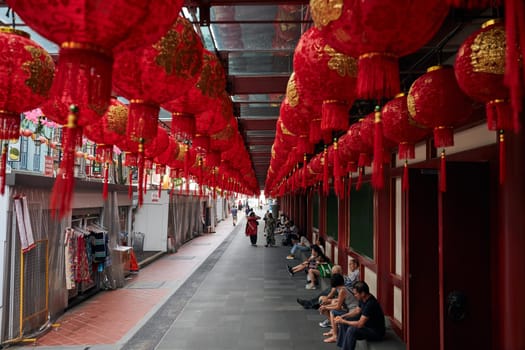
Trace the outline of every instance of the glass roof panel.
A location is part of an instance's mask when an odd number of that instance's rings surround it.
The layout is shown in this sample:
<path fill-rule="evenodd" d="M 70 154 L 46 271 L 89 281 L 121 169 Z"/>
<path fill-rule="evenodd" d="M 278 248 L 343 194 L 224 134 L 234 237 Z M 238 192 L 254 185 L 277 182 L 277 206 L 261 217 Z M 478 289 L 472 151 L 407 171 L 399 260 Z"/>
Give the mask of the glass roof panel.
<path fill-rule="evenodd" d="M 234 53 L 230 52 L 228 55 L 228 63 L 229 61 L 228 71 L 230 75 L 289 75 L 293 70 L 293 52 L 268 52 L 247 51 L 243 52 Z"/>

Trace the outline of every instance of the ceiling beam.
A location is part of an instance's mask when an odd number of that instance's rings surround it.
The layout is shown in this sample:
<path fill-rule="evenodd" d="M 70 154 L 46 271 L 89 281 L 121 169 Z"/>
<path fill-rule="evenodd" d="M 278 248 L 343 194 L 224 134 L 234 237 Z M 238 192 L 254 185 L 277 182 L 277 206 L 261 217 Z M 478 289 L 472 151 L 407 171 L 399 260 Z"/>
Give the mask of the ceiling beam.
<path fill-rule="evenodd" d="M 234 95 L 243 94 L 257 94 L 280 93 L 284 93 L 290 76 L 259 76 L 255 75 L 249 76 L 232 76 L 234 75 L 228 77 L 228 84 L 230 88 L 230 94 Z"/>

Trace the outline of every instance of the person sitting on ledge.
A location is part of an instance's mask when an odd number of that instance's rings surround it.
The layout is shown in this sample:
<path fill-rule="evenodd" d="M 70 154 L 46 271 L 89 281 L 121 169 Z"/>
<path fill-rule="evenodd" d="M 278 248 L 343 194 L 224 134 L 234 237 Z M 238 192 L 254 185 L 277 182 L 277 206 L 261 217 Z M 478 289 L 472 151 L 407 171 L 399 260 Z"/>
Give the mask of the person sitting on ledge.
<path fill-rule="evenodd" d="M 302 234 L 300 234 L 300 237 L 298 241 L 292 238 L 292 243 L 294 243 L 290 251 L 290 254 L 285 259 L 292 260 L 296 258 L 295 254 L 299 251 L 302 252 L 306 252 L 310 251 L 310 243 L 308 239 Z"/>
<path fill-rule="evenodd" d="M 369 286 L 363 281 L 359 281 L 354 284 L 353 293 L 360 305 L 354 310 L 359 312 L 360 316 L 358 320 L 351 320 L 345 319 L 349 316 L 354 316 L 351 311 L 347 314 L 336 317 L 334 321 L 339 327 L 337 341 L 337 346 L 342 347 L 343 350 L 355 350 L 357 340 L 383 340 L 385 333 L 385 319 L 383 311 L 378 301 L 369 291 Z"/>

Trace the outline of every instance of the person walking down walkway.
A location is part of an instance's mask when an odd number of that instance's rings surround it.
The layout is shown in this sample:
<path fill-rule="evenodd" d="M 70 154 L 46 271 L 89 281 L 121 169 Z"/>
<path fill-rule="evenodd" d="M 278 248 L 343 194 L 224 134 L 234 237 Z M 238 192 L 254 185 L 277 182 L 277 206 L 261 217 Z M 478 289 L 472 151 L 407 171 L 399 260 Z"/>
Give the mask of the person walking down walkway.
<path fill-rule="evenodd" d="M 232 217 L 233 221 L 233 226 L 235 226 L 237 221 L 237 218 L 238 210 L 236 206 L 233 206 L 231 210 Z"/>
<path fill-rule="evenodd" d="M 245 234 L 250 237 L 251 244 L 252 246 L 256 246 L 257 241 L 257 237 L 258 225 L 259 225 L 258 220 L 261 218 L 258 216 L 253 212 L 251 212 L 247 218 L 247 222 L 245 230 Z"/>

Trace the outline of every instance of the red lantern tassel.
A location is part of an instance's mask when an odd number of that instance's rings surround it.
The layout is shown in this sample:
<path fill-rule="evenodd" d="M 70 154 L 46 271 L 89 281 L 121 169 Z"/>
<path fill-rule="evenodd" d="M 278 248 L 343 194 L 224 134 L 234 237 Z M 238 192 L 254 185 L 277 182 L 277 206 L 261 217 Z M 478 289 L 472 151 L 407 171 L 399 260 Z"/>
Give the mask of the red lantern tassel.
<path fill-rule="evenodd" d="M 74 173 L 75 151 L 76 145 L 80 131 L 76 124 L 78 115 L 78 107 L 71 105 L 68 117 L 68 122 L 65 128 L 63 136 L 63 154 L 56 180 L 52 190 L 50 206 L 53 211 L 58 211 L 59 218 L 63 218 L 71 209 L 71 201 L 74 188 Z"/>
<path fill-rule="evenodd" d="M 372 176 L 372 186 L 376 189 L 380 190 L 384 187 L 383 164 L 383 130 L 382 126 L 381 117 L 380 107 L 376 105 L 375 110 L 374 147 L 373 167 Z"/>
<path fill-rule="evenodd" d="M 133 172 L 130 167 L 128 178 L 129 176 L 128 193 L 128 197 L 131 201 L 133 192 L 132 181 L 132 176 Z"/>
<path fill-rule="evenodd" d="M 334 163 L 333 167 L 334 181 L 334 188 L 337 196 L 339 197 L 343 197 L 344 195 L 344 191 L 341 177 L 343 172 L 341 168 L 340 159 L 339 160 L 338 142 L 334 140 Z"/>
<path fill-rule="evenodd" d="M 408 191 L 409 187 L 409 175 L 408 166 L 408 162 L 409 161 L 405 160 L 403 172 L 402 186 L 402 190 L 405 192 Z"/>
<path fill-rule="evenodd" d="M 103 192 L 103 197 L 104 201 L 107 200 L 108 196 L 108 190 L 109 166 L 108 162 L 104 162 L 104 173 Z"/>
<path fill-rule="evenodd" d="M 329 167 L 327 154 L 327 150 L 326 146 L 325 146 L 323 158 L 323 194 L 328 196 L 329 192 Z"/>
<path fill-rule="evenodd" d="M 170 196 L 170 200 L 172 199 L 175 191 L 175 178 L 172 178 L 171 185 Z"/>
<path fill-rule="evenodd" d="M 439 186 L 439 191 L 442 192 L 446 192 L 446 161 L 445 150 L 442 150 L 441 154 L 440 167 Z"/>
<path fill-rule="evenodd" d="M 359 156 L 358 163 L 358 167 L 361 167 L 370 166 L 371 162 L 369 155 L 365 153 L 360 153 Z"/>
<path fill-rule="evenodd" d="M 323 133 L 322 135 L 320 124 L 321 126 L 321 119 L 313 119 L 310 121 L 309 136 L 309 142 L 313 145 L 317 144 L 323 137 Z"/>
<path fill-rule="evenodd" d="M 403 159 L 414 159 L 415 157 L 415 145 L 412 143 L 405 142 L 401 142 L 399 145 L 398 150 L 398 157 L 400 160 Z"/>
<path fill-rule="evenodd" d="M 297 145 L 297 151 L 300 155 L 301 153 L 305 154 L 313 154 L 314 152 L 314 144 L 310 143 L 309 139 L 307 135 L 304 135 L 299 137 Z"/>
<path fill-rule="evenodd" d="M 187 147 L 184 161 L 184 174 L 186 185 L 185 183 L 185 188 L 186 194 L 189 194 L 189 175 L 190 151 Z M 188 147 L 187 145 L 185 146 Z"/>
<path fill-rule="evenodd" d="M 138 155 L 137 159 L 138 171 L 138 203 L 139 207 L 142 206 L 144 197 L 143 189 L 144 179 L 144 170 L 145 164 L 144 149 L 144 145 L 142 139 L 139 143 L 138 148 Z"/>
<path fill-rule="evenodd" d="M 307 187 L 307 170 L 308 172 L 307 165 L 307 158 L 306 154 L 304 154 L 303 161 L 303 167 L 302 178 L 302 182 L 301 187 L 304 189 L 308 188 Z"/>
<path fill-rule="evenodd" d="M 486 106 L 487 123 L 489 130 L 513 130 L 514 126 L 512 116 L 512 109 L 508 101 L 496 99 L 487 103 Z"/>
<path fill-rule="evenodd" d="M 524 95 L 525 70 L 522 65 L 523 57 L 525 57 L 525 3 L 521 0 L 505 0 L 505 11 L 506 53 L 505 76 L 505 84 L 509 87 L 513 112 L 513 129 L 516 133 L 520 131 L 521 125 L 519 115 L 522 109 L 522 102 Z"/>
<path fill-rule="evenodd" d="M 437 148 L 454 146 L 453 127 L 441 126 L 439 127 L 434 128 L 433 132 L 434 136 L 434 146 Z"/>
<path fill-rule="evenodd" d="M 350 198 L 352 186 L 352 172 L 349 172 L 348 176 L 347 193 L 347 198 Z"/>
<path fill-rule="evenodd" d="M 160 181 L 158 189 L 158 196 L 160 200 L 161 197 L 162 189 L 162 185 L 164 177 L 164 175 L 161 175 L 160 177 Z"/>
<path fill-rule="evenodd" d="M 349 116 L 348 112 L 349 108 L 347 101 L 331 100 L 324 100 L 322 106 L 322 111 L 321 129 L 324 131 L 347 131 L 349 124 Z"/>
<path fill-rule="evenodd" d="M 0 162 L 0 194 L 3 195 L 5 194 L 6 174 L 5 176 L 6 171 L 7 157 L 8 147 L 8 143 L 4 143 L 2 147 L 2 152 Z"/>
<path fill-rule="evenodd" d="M 359 171 L 358 179 L 357 182 L 356 186 L 356 190 L 360 190 L 360 189 L 362 185 L 363 176 L 364 172 L 364 167 L 360 167 L 358 171 Z"/>
<path fill-rule="evenodd" d="M 374 100 L 379 100 L 385 98 L 393 98 L 400 90 L 400 83 L 398 61 L 398 57 L 392 53 L 380 52 L 363 53 L 359 58 L 358 63 L 357 88 L 357 94 L 359 98 Z"/>
<path fill-rule="evenodd" d="M 499 136 L 499 183 L 502 184 L 505 182 L 506 172 L 506 146 L 504 138 L 504 131 L 500 129 Z"/>
<path fill-rule="evenodd" d="M 145 169 L 144 175 L 144 179 L 143 192 L 145 194 L 147 193 L 148 177 L 149 173 L 150 175 L 149 169 Z"/>

